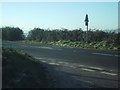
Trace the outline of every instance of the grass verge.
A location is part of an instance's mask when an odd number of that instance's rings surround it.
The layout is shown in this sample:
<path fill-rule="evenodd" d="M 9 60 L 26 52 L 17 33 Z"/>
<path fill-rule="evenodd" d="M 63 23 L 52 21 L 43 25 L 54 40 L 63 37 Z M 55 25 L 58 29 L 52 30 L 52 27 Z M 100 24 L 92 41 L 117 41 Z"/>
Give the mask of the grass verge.
<path fill-rule="evenodd" d="M 65 41 L 60 41 L 62 40 L 58 41 L 43 41 L 37 42 L 39 41 L 33 41 L 25 40 L 23 41 L 19 41 L 23 43 L 36 44 L 44 44 L 53 45 L 66 47 L 70 47 L 83 48 L 93 49 L 104 50 L 111 50 L 118 51 L 120 49 L 120 45 L 116 45 L 115 43 L 108 43 L 107 41 L 95 42 L 88 43 L 84 42 L 76 41 L 77 42 Z"/>
<path fill-rule="evenodd" d="M 52 78 L 50 78 L 49 74 L 48 76 L 48 72 L 44 69 L 46 68 L 41 65 L 43 64 L 39 62 L 27 54 L 10 48 L 4 49 L 6 48 L 2 48 L 2 77 L 3 75 L 2 80 L 2 86 L 3 90 L 5 88 L 47 88 L 51 87 L 50 83 L 51 83 Z"/>

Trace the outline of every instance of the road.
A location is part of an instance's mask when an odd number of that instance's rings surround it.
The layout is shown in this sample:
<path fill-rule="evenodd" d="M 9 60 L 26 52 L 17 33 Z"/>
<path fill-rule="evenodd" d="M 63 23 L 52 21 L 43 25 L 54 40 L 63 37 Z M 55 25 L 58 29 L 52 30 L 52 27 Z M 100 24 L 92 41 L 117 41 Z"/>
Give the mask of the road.
<path fill-rule="evenodd" d="M 40 61 L 46 64 L 49 64 L 47 65 L 52 67 L 53 68 L 48 67 L 51 74 L 58 79 L 59 77 L 59 86 L 56 87 L 97 87 L 114 88 L 118 88 L 118 61 L 119 55 L 118 57 L 118 52 L 114 51 L 97 50 L 89 49 L 71 48 L 57 46 L 45 45 L 32 44 L 28 44 L 17 42 L 3 42 L 2 46 L 3 45 L 5 47 L 11 47 L 25 52 L 31 55 Z M 82 84 L 80 83 L 79 85 L 79 81 L 83 83 Z M 63 79 L 65 79 L 64 82 L 63 84 Z M 54 68 L 54 72 L 52 71 Z M 72 80 L 71 78 L 72 76 Z"/>

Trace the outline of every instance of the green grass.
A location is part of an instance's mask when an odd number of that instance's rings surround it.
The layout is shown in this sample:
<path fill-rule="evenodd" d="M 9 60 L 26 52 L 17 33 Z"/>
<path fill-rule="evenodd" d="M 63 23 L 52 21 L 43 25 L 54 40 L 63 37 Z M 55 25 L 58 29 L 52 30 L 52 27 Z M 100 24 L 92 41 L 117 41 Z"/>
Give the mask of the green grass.
<path fill-rule="evenodd" d="M 92 42 L 88 43 L 79 41 L 74 42 L 68 41 L 70 40 L 66 41 L 60 41 L 62 40 L 56 41 L 50 41 L 52 42 L 48 41 L 44 42 L 44 41 L 39 42 L 37 41 L 33 41 L 35 40 L 31 41 L 26 40 L 24 41 L 20 41 L 24 43 L 37 44 L 43 44 L 54 45 L 68 47 L 84 48 L 92 49 L 105 50 L 116 50 L 116 51 L 120 49 L 120 45 L 116 45 L 113 43 L 109 43 L 106 41 L 96 42 Z"/>
<path fill-rule="evenodd" d="M 42 65 L 42 64 L 27 54 L 19 51 L 13 50 L 15 49 L 7 48 L 8 49 L 3 48 L 2 51 L 2 70 L 3 68 L 2 75 L 2 87 L 5 88 L 46 88 L 51 87 L 50 84 L 52 80 L 52 77 L 51 79 L 48 73 Z"/>

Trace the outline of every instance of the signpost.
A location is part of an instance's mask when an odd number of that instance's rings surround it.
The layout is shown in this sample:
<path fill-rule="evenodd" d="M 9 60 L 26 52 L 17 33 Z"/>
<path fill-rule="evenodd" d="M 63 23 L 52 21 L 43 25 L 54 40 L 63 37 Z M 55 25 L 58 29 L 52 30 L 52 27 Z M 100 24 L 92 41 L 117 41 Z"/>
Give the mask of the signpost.
<path fill-rule="evenodd" d="M 88 14 L 86 14 L 85 21 L 85 26 L 87 27 L 86 36 L 86 44 L 88 41 L 88 37 L 87 39 L 88 33 L 88 25 L 89 19 L 88 18 Z"/>

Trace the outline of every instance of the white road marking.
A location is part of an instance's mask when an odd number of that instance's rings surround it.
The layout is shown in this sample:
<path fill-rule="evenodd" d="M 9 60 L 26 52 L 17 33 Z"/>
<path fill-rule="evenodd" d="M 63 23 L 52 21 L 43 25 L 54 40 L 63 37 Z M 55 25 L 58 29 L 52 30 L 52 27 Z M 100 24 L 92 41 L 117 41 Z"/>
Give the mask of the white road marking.
<path fill-rule="evenodd" d="M 53 50 L 53 48 L 52 47 L 48 47 L 38 46 L 30 46 L 33 48 L 37 48 L 48 49 Z"/>
<path fill-rule="evenodd" d="M 113 55 L 117 57 L 119 56 L 117 55 Z"/>
<path fill-rule="evenodd" d="M 64 62 L 64 64 L 70 64 L 68 62 Z"/>
<path fill-rule="evenodd" d="M 86 65 L 77 65 L 80 67 L 84 67 Z"/>
<path fill-rule="evenodd" d="M 73 68 L 77 68 L 74 66 L 69 66 L 69 67 Z"/>
<path fill-rule="evenodd" d="M 34 57 L 37 59 L 43 59 L 45 58 Z"/>
<path fill-rule="evenodd" d="M 48 63 L 54 65 L 60 65 L 57 63 Z"/>
<path fill-rule="evenodd" d="M 57 50 L 61 51 L 63 49 L 59 48 L 48 47 L 42 46 L 29 46 L 21 45 L 25 47 L 37 48 L 46 49 L 53 50 Z"/>
<path fill-rule="evenodd" d="M 80 69 L 87 71 L 92 71 L 92 72 L 96 70 L 94 70 L 83 68 Z"/>
<path fill-rule="evenodd" d="M 90 67 L 90 66 L 86 66 L 81 64 L 70 63 L 70 62 L 61 62 L 61 61 L 59 61 L 57 62 L 57 59 L 54 59 L 54 58 L 53 59 L 52 58 L 39 58 L 39 57 L 35 57 L 36 59 L 39 59 L 41 62 L 44 62 L 52 65 L 60 65 L 60 66 L 66 66 L 66 67 L 77 68 L 77 67 L 80 67 L 80 69 L 85 71 L 94 72 L 97 71 L 98 69 L 99 73 L 102 73 L 102 74 L 107 74 L 107 75 L 115 76 L 119 74 L 114 73 L 111 72 L 112 70 L 110 70 L 108 72 L 107 71 L 102 71 L 103 70 L 106 70 L 102 68 L 99 68 L 99 67 Z M 74 64 L 75 64 L 75 65 Z M 110 71 L 110 72 L 109 72 Z"/>
<path fill-rule="evenodd" d="M 106 71 L 102 72 L 100 72 L 108 75 L 110 75 L 114 76 L 118 74 L 114 73 L 104 72 Z"/>
<path fill-rule="evenodd" d="M 102 68 L 94 67 L 88 67 L 92 69 L 103 70 Z"/>
<path fill-rule="evenodd" d="M 64 62 L 57 62 L 61 64 Z"/>
<path fill-rule="evenodd" d="M 43 62 L 48 62 L 46 61 L 40 61 Z"/>
<path fill-rule="evenodd" d="M 107 54 L 101 53 L 91 53 L 93 54 L 100 55 L 109 56 L 113 56 L 118 57 L 118 55 Z"/>

